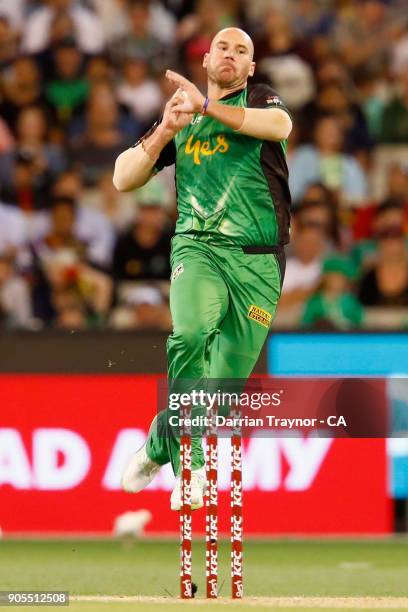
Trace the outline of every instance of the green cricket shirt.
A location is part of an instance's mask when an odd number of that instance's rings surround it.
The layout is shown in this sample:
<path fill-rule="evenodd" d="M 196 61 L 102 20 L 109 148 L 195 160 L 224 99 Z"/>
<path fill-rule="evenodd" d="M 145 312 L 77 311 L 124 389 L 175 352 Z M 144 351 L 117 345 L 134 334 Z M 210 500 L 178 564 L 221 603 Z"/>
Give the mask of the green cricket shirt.
<path fill-rule="evenodd" d="M 163 150 L 156 164 L 157 171 L 175 162 L 178 212 L 176 233 L 218 245 L 253 246 L 281 246 L 289 242 L 290 209 L 291 201 L 288 183 L 288 170 L 286 162 L 286 142 L 275 142 L 262 140 L 241 134 L 207 115 L 196 114 L 188 126 L 181 130 Z M 277 93 L 269 85 L 257 84 L 232 93 L 219 100 L 222 104 L 239 107 L 268 108 L 279 108 L 289 112 Z"/>

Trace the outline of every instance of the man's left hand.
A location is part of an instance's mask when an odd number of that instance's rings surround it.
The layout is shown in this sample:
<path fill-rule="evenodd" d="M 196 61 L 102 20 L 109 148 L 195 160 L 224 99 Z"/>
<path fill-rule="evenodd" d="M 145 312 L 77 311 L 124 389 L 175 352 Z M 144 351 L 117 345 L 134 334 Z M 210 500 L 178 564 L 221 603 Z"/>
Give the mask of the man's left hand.
<path fill-rule="evenodd" d="M 205 97 L 193 83 L 181 75 L 171 70 L 166 70 L 166 78 L 173 83 L 184 92 L 184 101 L 174 106 L 172 110 L 175 112 L 186 113 L 197 113 L 202 111 L 205 101 Z"/>

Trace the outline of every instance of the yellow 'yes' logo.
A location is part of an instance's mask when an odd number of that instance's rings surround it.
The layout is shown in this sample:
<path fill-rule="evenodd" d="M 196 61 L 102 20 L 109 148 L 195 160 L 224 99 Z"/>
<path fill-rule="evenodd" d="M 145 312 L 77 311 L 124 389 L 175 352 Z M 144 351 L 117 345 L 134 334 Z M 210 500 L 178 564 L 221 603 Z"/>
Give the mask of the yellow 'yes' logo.
<path fill-rule="evenodd" d="M 211 149 L 211 144 L 209 140 L 203 142 L 198 139 L 194 142 L 194 137 L 195 136 L 191 135 L 186 144 L 185 149 L 185 153 L 189 155 L 193 154 L 194 163 L 200 166 L 201 162 L 200 156 L 211 156 L 218 152 L 221 153 L 226 153 L 229 149 L 229 145 L 224 135 L 218 135 L 216 138 L 216 142 L 215 146 Z"/>

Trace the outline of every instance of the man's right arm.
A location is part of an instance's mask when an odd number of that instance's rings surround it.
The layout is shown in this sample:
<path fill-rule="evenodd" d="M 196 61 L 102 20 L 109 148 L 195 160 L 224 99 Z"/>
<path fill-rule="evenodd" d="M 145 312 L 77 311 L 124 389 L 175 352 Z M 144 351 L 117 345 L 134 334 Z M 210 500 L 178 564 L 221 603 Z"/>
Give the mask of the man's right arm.
<path fill-rule="evenodd" d="M 116 160 L 113 181 L 115 186 L 118 191 L 125 192 L 141 187 L 149 180 L 154 173 L 154 169 L 161 152 L 171 140 L 166 135 L 159 125 L 155 131 L 147 138 L 142 140 L 136 146 L 129 149 L 120 154 Z"/>
<path fill-rule="evenodd" d="M 165 157 L 159 168 L 175 162 L 175 149 L 170 150 L 170 155 L 165 154 L 166 147 L 171 148 L 171 142 L 176 134 L 190 122 L 192 115 L 188 115 L 174 112 L 173 107 L 180 103 L 183 95 L 179 89 L 167 103 L 164 112 L 162 120 L 157 127 L 154 127 L 152 133 L 148 134 L 139 141 L 136 146 L 125 151 L 116 159 L 113 182 L 118 191 L 125 192 L 141 187 L 148 181 L 155 172 L 156 165 L 161 157 Z"/>

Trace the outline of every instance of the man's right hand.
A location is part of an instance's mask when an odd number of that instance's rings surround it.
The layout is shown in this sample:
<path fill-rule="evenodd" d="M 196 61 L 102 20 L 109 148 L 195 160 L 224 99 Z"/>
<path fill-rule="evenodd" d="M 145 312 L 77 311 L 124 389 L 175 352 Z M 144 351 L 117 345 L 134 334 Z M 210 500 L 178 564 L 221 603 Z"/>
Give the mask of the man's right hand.
<path fill-rule="evenodd" d="M 166 104 L 162 120 L 157 129 L 163 139 L 168 142 L 173 139 L 173 138 L 178 132 L 189 124 L 193 116 L 192 114 L 174 112 L 174 107 L 175 107 L 183 102 L 185 94 L 181 89 L 178 89 L 169 100 Z"/>
<path fill-rule="evenodd" d="M 163 118 L 161 122 L 151 135 L 144 140 L 137 146 L 124 151 L 116 160 L 113 181 L 116 188 L 120 191 L 130 191 L 143 185 L 148 181 L 155 172 L 154 167 L 163 149 L 174 137 L 183 128 L 191 121 L 193 115 L 186 113 L 180 113 L 173 110 L 175 106 L 182 103 L 184 95 L 181 90 L 177 90 L 167 103 L 164 112 Z"/>

